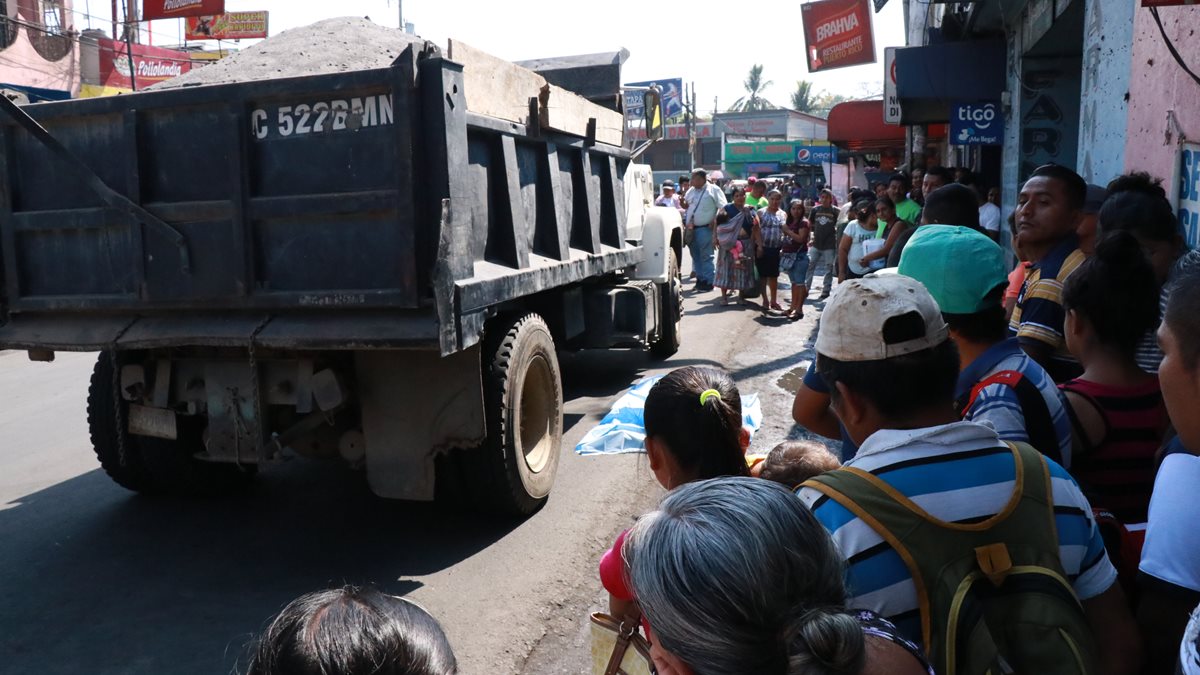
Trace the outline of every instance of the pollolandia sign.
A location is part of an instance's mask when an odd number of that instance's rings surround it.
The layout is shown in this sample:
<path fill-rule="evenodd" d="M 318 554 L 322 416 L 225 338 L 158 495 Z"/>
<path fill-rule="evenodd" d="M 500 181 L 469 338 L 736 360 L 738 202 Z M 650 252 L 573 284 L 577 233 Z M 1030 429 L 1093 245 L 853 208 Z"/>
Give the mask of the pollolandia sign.
<path fill-rule="evenodd" d="M 814 146 L 802 145 L 796 147 L 795 162 L 800 165 L 820 165 L 833 163 L 837 163 L 837 150 L 836 146 Z"/>
<path fill-rule="evenodd" d="M 225 10 L 225 0 L 143 0 L 143 10 L 141 20 L 145 21 L 186 17 L 223 14 Z"/>
<path fill-rule="evenodd" d="M 820 0 L 801 5 L 809 73 L 813 72 L 876 62 L 869 0 Z"/>
<path fill-rule="evenodd" d="M 949 143 L 956 145 L 1002 145 L 1004 133 L 1004 118 L 999 101 L 984 101 L 982 102 L 958 103 L 951 106 L 951 113 Z"/>
<path fill-rule="evenodd" d="M 100 80 L 102 86 L 130 91 L 135 83 L 139 90 L 153 84 L 177 77 L 190 71 L 192 64 L 189 54 L 185 52 L 137 44 L 133 45 L 132 71 L 130 65 L 130 60 L 125 43 L 105 38 L 98 40 Z M 130 76 L 132 72 L 136 79 Z"/>

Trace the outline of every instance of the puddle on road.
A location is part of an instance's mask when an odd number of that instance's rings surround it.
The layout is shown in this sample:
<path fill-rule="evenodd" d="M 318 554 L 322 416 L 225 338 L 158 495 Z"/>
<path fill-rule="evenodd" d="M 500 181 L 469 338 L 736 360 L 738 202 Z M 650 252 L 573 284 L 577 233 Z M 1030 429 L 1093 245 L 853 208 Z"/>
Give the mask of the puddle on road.
<path fill-rule="evenodd" d="M 797 392 L 808 370 L 808 365 L 795 368 L 785 373 L 777 380 L 776 385 L 793 394 Z"/>

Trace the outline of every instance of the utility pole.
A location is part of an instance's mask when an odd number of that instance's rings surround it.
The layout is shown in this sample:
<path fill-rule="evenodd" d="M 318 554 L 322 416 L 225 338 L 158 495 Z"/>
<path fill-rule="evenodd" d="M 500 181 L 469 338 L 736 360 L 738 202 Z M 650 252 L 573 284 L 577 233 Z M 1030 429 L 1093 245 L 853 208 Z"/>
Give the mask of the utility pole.
<path fill-rule="evenodd" d="M 118 31 L 118 0 L 112 0 L 111 5 L 112 31 L 112 36 L 114 40 L 119 39 L 120 35 Z"/>
<path fill-rule="evenodd" d="M 133 54 L 133 32 L 138 27 L 136 11 L 134 7 L 136 0 L 126 0 L 126 10 L 125 17 L 126 21 L 125 36 L 125 40 L 127 51 L 127 55 L 130 73 L 131 89 L 136 92 L 137 90 L 137 79 L 136 66 Z"/>

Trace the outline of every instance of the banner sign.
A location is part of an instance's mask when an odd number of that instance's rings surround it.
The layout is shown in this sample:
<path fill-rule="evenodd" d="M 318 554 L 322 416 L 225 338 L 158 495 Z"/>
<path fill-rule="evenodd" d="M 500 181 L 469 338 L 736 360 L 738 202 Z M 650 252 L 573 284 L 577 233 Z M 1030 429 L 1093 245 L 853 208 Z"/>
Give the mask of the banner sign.
<path fill-rule="evenodd" d="M 821 0 L 801 5 L 809 73 L 837 68 L 876 62 L 869 0 Z"/>
<path fill-rule="evenodd" d="M 684 115 L 683 84 L 681 78 L 628 83 L 628 87 L 649 87 L 657 84 L 662 90 L 662 105 L 664 118 L 667 123 L 674 123 L 682 120 Z M 644 91 L 626 91 L 624 94 L 626 113 L 629 117 L 640 118 L 644 115 Z"/>
<path fill-rule="evenodd" d="M 688 131 L 685 124 L 672 124 L 664 127 L 664 131 L 663 140 L 677 140 L 688 141 Z M 710 121 L 709 123 L 699 123 L 694 126 L 694 134 L 697 139 L 709 139 L 714 138 L 713 125 Z M 645 130 L 639 127 L 633 127 L 628 130 L 629 138 L 636 141 L 646 140 Z"/>
<path fill-rule="evenodd" d="M 190 71 L 192 66 L 190 55 L 186 52 L 136 44 L 133 47 L 133 64 L 135 71 L 137 89 L 141 89 L 156 83 L 171 79 Z M 134 80 L 130 75 L 130 61 L 125 43 L 104 38 L 98 40 L 100 80 L 101 86 L 129 91 L 133 88 Z"/>
<path fill-rule="evenodd" d="M 1179 169 L 1179 187 L 1178 214 L 1181 230 L 1189 249 L 1196 249 L 1200 241 L 1200 144 L 1186 143 L 1181 146 L 1181 159 Z"/>
<path fill-rule="evenodd" d="M 832 163 L 837 163 L 837 147 L 832 145 L 824 146 L 814 146 L 803 145 L 796 146 L 795 163 L 801 165 L 820 165 Z"/>
<path fill-rule="evenodd" d="M 216 15 L 225 13 L 225 0 L 143 0 L 143 8 L 141 20 L 146 21 L 194 16 Z"/>
<path fill-rule="evenodd" d="M 989 102 L 957 103 L 951 106 L 949 142 L 955 145 L 1002 145 L 1004 133 L 1004 119 L 999 101 L 987 101 Z"/>
<path fill-rule="evenodd" d="M 222 14 L 186 18 L 185 40 L 234 40 L 264 38 L 268 37 L 268 21 L 269 13 L 264 10 L 254 12 L 233 12 Z"/>

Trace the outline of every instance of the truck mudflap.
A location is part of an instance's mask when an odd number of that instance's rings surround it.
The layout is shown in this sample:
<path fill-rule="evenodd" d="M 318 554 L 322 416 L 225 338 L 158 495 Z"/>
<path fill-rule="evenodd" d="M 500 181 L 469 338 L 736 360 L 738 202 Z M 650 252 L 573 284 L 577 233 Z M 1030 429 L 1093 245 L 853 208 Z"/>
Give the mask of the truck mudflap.
<path fill-rule="evenodd" d="M 16 315 L 0 328 L 0 348 L 66 351 L 84 351 L 150 349 L 180 346 L 213 347 L 244 347 L 252 341 L 261 348 L 328 350 L 396 349 L 429 349 L 437 346 L 438 326 L 435 314 L 430 310 L 419 312 L 355 312 L 340 316 L 325 313 L 274 316 L 261 313 L 241 315 L 202 313 L 180 316 L 81 315 L 77 316 L 24 314 Z"/>

